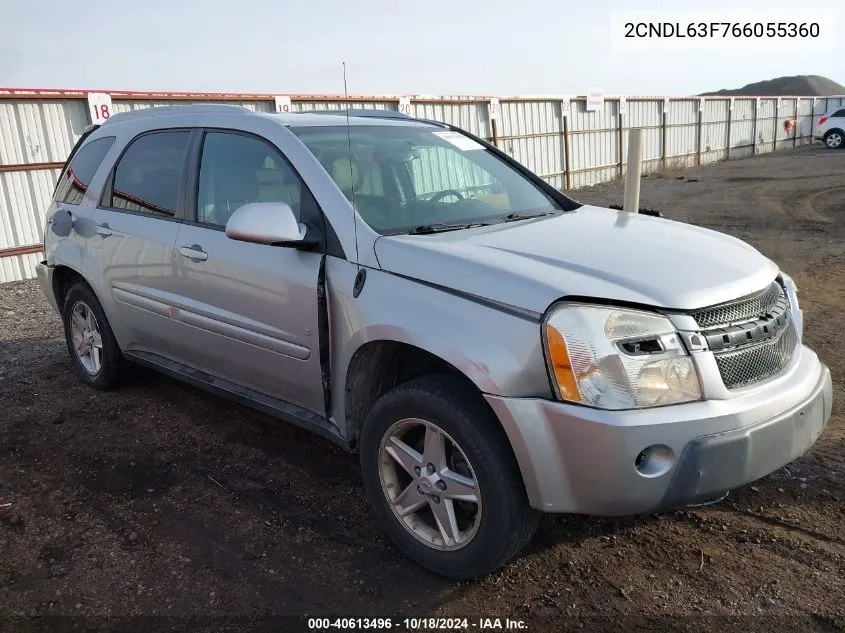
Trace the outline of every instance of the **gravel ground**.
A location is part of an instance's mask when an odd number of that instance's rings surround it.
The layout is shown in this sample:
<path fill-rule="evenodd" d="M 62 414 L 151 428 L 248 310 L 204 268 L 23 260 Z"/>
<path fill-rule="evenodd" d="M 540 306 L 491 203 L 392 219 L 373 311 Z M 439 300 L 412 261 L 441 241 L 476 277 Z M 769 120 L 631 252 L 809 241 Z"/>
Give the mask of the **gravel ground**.
<path fill-rule="evenodd" d="M 830 425 L 811 452 L 781 471 L 736 491 L 716 506 L 614 520 L 567 516 L 545 516 L 537 537 L 522 555 L 505 568 L 478 581 L 456 583 L 428 574 L 404 558 L 379 530 L 367 506 L 355 458 L 316 437 L 252 411 L 150 372 L 137 369 L 120 390 L 104 393 L 84 387 L 74 378 L 57 316 L 50 311 L 33 281 L 0 286 L 0 505 L 12 504 L 0 510 L 0 616 L 76 616 L 95 626 L 109 617 L 217 615 L 234 630 L 246 628 L 246 619 L 287 614 L 510 616 L 530 621 L 530 631 L 576 627 L 661 629 L 834 630 L 845 626 L 845 420 L 841 394 L 845 393 L 845 340 L 841 331 L 845 289 L 845 152 L 826 152 L 816 146 L 644 180 L 641 203 L 676 219 L 724 231 L 746 240 L 777 261 L 796 279 L 805 316 L 806 340 L 832 369 L 837 397 Z M 581 201 L 600 204 L 621 203 L 621 182 L 575 192 Z M 200 621 L 159 618 L 140 628 L 152 631 L 174 621 L 195 629 Z M 0 631 L 22 626 L 34 620 L 0 620 Z M 71 620 L 59 620 L 58 629 L 69 629 Z"/>

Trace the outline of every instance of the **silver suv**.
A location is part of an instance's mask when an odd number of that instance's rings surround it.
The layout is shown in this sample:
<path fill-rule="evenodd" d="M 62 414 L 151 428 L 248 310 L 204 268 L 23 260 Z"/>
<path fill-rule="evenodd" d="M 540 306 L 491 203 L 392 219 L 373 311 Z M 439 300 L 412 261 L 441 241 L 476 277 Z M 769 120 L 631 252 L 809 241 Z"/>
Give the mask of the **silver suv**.
<path fill-rule="evenodd" d="M 416 562 L 452 578 L 474 577 L 500 566 L 530 540 L 541 512 L 611 515 L 645 513 L 709 499 L 765 475 L 803 454 L 819 436 L 832 411 L 831 373 L 802 343 L 802 314 L 792 279 L 756 250 L 731 236 L 664 219 L 585 206 L 570 199 L 487 142 L 452 126 L 387 112 L 261 114 L 229 106 L 189 106 L 120 113 L 80 138 L 56 186 L 39 274 L 42 291 L 63 318 L 69 353 L 81 380 L 97 389 L 115 386 L 123 362 L 139 363 L 290 421 L 359 453 L 364 483 L 373 510 L 390 536 Z"/>

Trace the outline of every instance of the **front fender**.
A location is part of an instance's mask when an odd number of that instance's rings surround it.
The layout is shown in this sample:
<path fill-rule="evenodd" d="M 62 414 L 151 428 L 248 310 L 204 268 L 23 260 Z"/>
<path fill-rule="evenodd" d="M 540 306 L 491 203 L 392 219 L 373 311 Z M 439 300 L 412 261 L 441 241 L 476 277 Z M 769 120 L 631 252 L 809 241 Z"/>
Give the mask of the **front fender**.
<path fill-rule="evenodd" d="M 355 333 L 348 343 L 350 361 L 361 347 L 370 342 L 381 341 L 404 343 L 427 351 L 442 359 L 459 370 L 477 386 L 482 393 L 498 394 L 502 391 L 503 375 L 495 373 L 488 364 L 469 355 L 463 350 L 448 343 L 456 343 L 450 337 L 438 338 L 429 333 L 400 326 L 394 323 L 379 323 L 362 329 Z M 462 324 L 457 322 L 454 327 L 459 330 Z M 512 357 L 509 361 L 516 361 Z"/>
<path fill-rule="evenodd" d="M 364 345 L 374 341 L 393 341 L 418 347 L 442 359 L 460 371 L 483 393 L 503 396 L 548 398 L 552 395 L 542 351 L 540 325 L 537 321 L 503 311 L 457 294 L 376 269 L 367 269 L 364 287 L 357 299 L 351 294 L 358 267 L 347 261 L 329 257 L 326 262 L 331 328 L 332 413 L 339 426 L 345 428 L 345 388 L 347 371 L 356 351 Z"/>

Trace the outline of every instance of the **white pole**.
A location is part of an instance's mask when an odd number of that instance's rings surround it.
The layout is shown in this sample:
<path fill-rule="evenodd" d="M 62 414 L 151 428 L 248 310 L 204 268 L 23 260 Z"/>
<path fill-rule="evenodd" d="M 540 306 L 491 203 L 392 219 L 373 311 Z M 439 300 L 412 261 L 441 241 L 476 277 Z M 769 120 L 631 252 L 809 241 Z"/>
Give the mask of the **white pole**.
<path fill-rule="evenodd" d="M 626 176 L 624 194 L 623 210 L 638 214 L 640 189 L 640 185 L 642 170 L 642 129 L 630 129 L 628 135 L 628 147 Z"/>

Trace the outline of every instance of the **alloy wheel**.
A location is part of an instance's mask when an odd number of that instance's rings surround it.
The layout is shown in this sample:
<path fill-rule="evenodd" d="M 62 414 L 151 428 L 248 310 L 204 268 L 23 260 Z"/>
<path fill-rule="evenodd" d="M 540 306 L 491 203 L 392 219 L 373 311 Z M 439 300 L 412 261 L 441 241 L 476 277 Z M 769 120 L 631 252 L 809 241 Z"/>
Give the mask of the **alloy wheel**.
<path fill-rule="evenodd" d="M 84 301 L 79 301 L 73 306 L 70 327 L 73 347 L 79 361 L 87 373 L 93 376 L 99 373 L 102 366 L 103 354 L 103 347 L 102 338 L 96 318 L 90 307 Z"/>
<path fill-rule="evenodd" d="M 461 549 L 470 543 L 477 533 L 482 513 L 481 494 L 477 479 L 470 463 L 465 454 L 452 437 L 434 423 L 416 418 L 407 418 L 394 423 L 383 436 L 379 451 L 379 476 L 383 492 L 396 518 L 418 540 L 437 550 L 450 551 Z"/>

